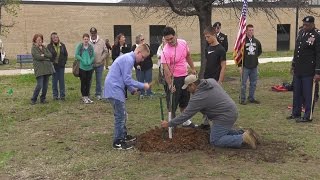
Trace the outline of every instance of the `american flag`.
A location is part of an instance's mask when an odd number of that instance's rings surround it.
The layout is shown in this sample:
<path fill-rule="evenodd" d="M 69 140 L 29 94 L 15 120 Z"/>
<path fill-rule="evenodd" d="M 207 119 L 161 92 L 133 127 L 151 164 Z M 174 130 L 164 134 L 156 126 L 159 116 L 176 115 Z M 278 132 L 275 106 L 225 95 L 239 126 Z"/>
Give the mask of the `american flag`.
<path fill-rule="evenodd" d="M 233 55 L 235 63 L 235 64 L 239 65 L 237 64 L 241 63 L 244 53 L 244 48 L 246 33 L 246 19 L 248 8 L 248 4 L 247 0 L 243 0 L 243 4 L 241 16 L 239 24 L 239 29 L 236 41 L 234 47 L 234 51 Z"/>

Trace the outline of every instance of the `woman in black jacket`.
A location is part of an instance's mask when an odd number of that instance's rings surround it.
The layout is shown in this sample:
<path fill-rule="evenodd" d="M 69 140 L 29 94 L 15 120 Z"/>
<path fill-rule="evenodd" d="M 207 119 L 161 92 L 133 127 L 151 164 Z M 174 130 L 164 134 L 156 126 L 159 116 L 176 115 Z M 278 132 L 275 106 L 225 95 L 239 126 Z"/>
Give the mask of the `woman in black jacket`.
<path fill-rule="evenodd" d="M 121 33 L 117 35 L 115 39 L 115 43 L 113 47 L 112 48 L 112 58 L 114 62 L 116 58 L 121 55 L 126 53 L 130 52 L 130 48 L 127 45 L 125 41 L 126 41 L 126 39 L 124 35 L 124 34 Z"/>
<path fill-rule="evenodd" d="M 51 33 L 51 38 L 50 43 L 47 47 L 50 52 L 51 52 L 52 56 L 51 61 L 52 61 L 54 66 L 55 72 L 52 77 L 52 85 L 53 99 L 56 100 L 65 100 L 65 82 L 64 77 L 65 69 L 65 65 L 67 61 L 68 57 L 68 53 L 65 44 L 61 43 L 59 38 L 56 32 Z M 58 89 L 58 82 L 59 84 L 59 92 Z"/>

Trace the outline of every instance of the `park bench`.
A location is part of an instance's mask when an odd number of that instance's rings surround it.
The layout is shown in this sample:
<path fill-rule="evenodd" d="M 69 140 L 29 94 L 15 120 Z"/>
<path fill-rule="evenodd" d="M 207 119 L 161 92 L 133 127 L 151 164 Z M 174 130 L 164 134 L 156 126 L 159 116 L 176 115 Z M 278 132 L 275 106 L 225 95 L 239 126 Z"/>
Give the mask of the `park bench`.
<path fill-rule="evenodd" d="M 20 69 L 22 69 L 22 64 L 28 63 L 32 63 L 33 62 L 33 58 L 31 54 L 18 54 L 17 57 L 17 63 L 20 63 Z"/>

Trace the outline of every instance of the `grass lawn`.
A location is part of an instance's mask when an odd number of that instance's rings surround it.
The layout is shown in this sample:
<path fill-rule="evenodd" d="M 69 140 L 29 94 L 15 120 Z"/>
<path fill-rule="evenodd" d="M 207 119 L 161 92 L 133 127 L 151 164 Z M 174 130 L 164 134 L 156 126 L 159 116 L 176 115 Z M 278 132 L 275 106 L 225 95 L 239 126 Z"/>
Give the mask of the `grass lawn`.
<path fill-rule="evenodd" d="M 291 112 L 286 108 L 292 102 L 292 92 L 275 93 L 270 90 L 272 85 L 280 84 L 291 79 L 289 72 L 290 63 L 269 63 L 259 65 L 259 78 L 256 96 L 262 103 L 261 105 L 238 105 L 240 116 L 235 126 L 242 127 L 251 127 L 261 134 L 264 143 L 257 150 L 239 149 L 226 149 L 216 148 L 214 152 L 195 151 L 174 154 L 164 153 L 144 153 L 137 150 L 123 151 L 113 150 L 111 146 L 113 130 L 113 113 L 110 105 L 102 101 L 89 105 L 82 104 L 80 100 L 80 81 L 70 74 L 66 74 L 67 101 L 63 102 L 56 102 L 51 99 L 52 92 L 50 87 L 47 97 L 50 104 L 30 106 L 30 99 L 35 83 L 34 75 L 8 76 L 0 76 L 0 169 L 0 179 L 182 179 L 320 179 L 319 169 L 320 165 L 320 116 L 318 104 L 316 104 L 313 122 L 308 124 L 300 124 L 284 119 Z M 130 95 L 127 104 L 129 116 L 127 124 L 130 133 L 138 135 L 160 125 L 160 118 L 159 99 L 141 99 L 139 102 L 137 96 Z M 227 75 L 229 80 L 223 84 L 224 88 L 233 99 L 238 102 L 239 87 L 238 72 L 234 66 L 227 66 Z M 162 93 L 162 87 L 155 85 L 152 90 L 157 93 Z M 198 114 L 193 118 L 194 122 L 200 124 L 202 116 Z M 6 93 L 11 87 L 14 91 L 12 96 Z M 267 146 L 272 143 L 276 146 Z M 94 92 L 94 86 L 90 90 Z"/>

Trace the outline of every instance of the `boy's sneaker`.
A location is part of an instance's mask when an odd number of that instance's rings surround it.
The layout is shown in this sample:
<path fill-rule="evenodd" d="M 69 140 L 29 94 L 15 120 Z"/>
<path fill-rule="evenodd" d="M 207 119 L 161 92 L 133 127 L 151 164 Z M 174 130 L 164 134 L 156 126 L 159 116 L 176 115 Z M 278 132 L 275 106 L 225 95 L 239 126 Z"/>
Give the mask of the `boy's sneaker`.
<path fill-rule="evenodd" d="M 96 98 L 98 100 L 102 100 L 102 97 L 99 95 L 97 95 Z"/>
<path fill-rule="evenodd" d="M 113 147 L 114 149 L 123 150 L 128 150 L 133 148 L 133 146 L 126 143 L 126 142 L 121 141 L 118 143 L 113 143 Z"/>
<path fill-rule="evenodd" d="M 126 135 L 125 140 L 125 142 L 132 142 L 136 140 L 138 138 L 134 137 L 136 136 Z"/>

